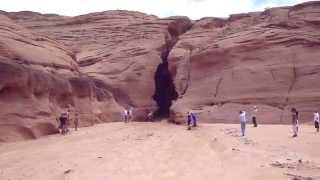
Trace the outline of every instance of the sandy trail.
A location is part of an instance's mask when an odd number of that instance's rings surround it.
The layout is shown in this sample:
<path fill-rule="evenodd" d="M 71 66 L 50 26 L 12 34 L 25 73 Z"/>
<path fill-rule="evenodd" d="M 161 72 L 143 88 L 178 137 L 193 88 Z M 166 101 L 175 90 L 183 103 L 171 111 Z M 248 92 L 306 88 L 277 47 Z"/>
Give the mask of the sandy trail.
<path fill-rule="evenodd" d="M 202 124 L 195 130 L 187 131 L 185 127 L 164 123 L 111 123 L 97 125 L 93 127 L 83 128 L 66 136 L 55 135 L 31 141 L 4 144 L 0 144 L 0 180 L 8 180 L 30 179 L 35 180 L 77 180 L 81 179 L 100 180 L 120 180 L 124 179 L 155 180 L 182 180 L 243 179 L 257 179 L 261 180 L 280 179 L 291 179 L 295 176 L 311 177 L 315 179 L 320 179 L 320 134 L 316 134 L 313 126 L 302 126 L 299 138 L 291 138 L 291 126 L 281 125 L 261 125 L 257 128 L 249 126 L 247 137 L 239 137 L 239 125 L 213 124 Z"/>

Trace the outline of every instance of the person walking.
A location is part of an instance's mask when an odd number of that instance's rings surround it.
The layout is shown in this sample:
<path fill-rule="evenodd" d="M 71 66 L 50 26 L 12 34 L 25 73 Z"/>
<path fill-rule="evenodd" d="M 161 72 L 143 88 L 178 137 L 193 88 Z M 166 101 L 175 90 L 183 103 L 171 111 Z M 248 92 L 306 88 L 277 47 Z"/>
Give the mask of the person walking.
<path fill-rule="evenodd" d="M 242 136 L 245 136 L 246 122 L 246 112 L 245 111 L 241 111 L 239 112 L 240 116 L 239 114 L 240 120 L 240 124 L 241 128 Z"/>
<path fill-rule="evenodd" d="M 253 107 L 252 116 L 252 122 L 254 127 L 257 127 L 258 126 L 257 121 L 257 116 L 258 110 L 257 106 L 255 106 Z"/>
<path fill-rule="evenodd" d="M 299 112 L 294 108 L 292 108 L 291 111 L 292 118 L 292 122 L 293 136 L 291 137 L 297 137 L 298 135 L 298 127 L 299 129 L 298 125 L 299 117 Z"/>
<path fill-rule="evenodd" d="M 315 112 L 314 115 L 314 124 L 317 132 L 319 133 L 319 122 L 320 124 L 319 112 Z"/>

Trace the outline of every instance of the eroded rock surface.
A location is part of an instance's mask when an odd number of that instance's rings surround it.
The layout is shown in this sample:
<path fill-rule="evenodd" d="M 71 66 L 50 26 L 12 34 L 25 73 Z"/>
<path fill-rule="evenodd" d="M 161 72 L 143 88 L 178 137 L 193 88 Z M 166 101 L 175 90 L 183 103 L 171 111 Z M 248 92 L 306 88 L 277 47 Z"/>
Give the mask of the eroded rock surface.
<path fill-rule="evenodd" d="M 200 119 L 205 122 L 238 122 L 238 110 L 247 110 L 250 118 L 253 105 L 258 105 L 259 109 L 258 119 L 259 123 L 290 123 L 289 109 L 294 106 L 302 113 L 301 122 L 310 121 L 313 111 L 318 109 L 320 104 L 319 83 L 320 62 L 318 58 L 320 54 L 319 48 L 320 42 L 320 2 L 310 2 L 291 7 L 273 8 L 260 12 L 232 15 L 228 19 L 206 18 L 193 22 L 186 17 L 172 17 L 161 19 L 155 16 L 129 11 L 110 11 L 95 13 L 73 17 L 69 17 L 52 14 L 43 14 L 27 11 L 11 13 L 1 11 L 0 22 L 0 125 L 1 129 L 0 142 L 28 138 L 34 138 L 57 131 L 55 117 L 69 105 L 81 113 L 81 125 L 85 126 L 100 122 L 117 121 L 121 119 L 121 112 L 124 107 L 134 106 L 135 120 L 145 120 L 147 109 L 156 110 L 158 106 L 170 106 L 175 99 L 172 110 L 176 115 L 176 121 L 184 122 L 186 111 L 193 109 L 199 112 Z M 158 114 L 168 114 L 168 108 L 158 108 Z"/>
<path fill-rule="evenodd" d="M 174 17 L 163 19 L 136 12 L 122 11 L 109 11 L 74 17 L 64 17 L 56 15 L 45 15 L 33 12 L 3 13 L 14 21 L 7 20 L 16 27 L 21 28 L 22 37 L 16 38 L 10 35 L 1 41 L 7 45 L 12 41 L 16 43 L 3 51 L 10 54 L 4 54 L 6 65 L 3 72 L 10 68 L 9 63 L 13 64 L 17 69 L 12 74 L 20 77 L 18 73 L 26 73 L 20 76 L 25 79 L 11 79 L 9 75 L 3 76 L 3 81 L 15 81 L 26 84 L 13 86 L 14 92 L 19 88 L 23 91 L 37 85 L 45 90 L 34 93 L 36 97 L 30 95 L 33 90 L 28 91 L 25 99 L 31 106 L 21 108 L 22 112 L 17 112 L 16 108 L 10 109 L 18 115 L 27 113 L 32 121 L 35 117 L 35 103 L 45 107 L 44 113 L 51 123 L 56 124 L 54 118 L 69 105 L 82 113 L 81 125 L 88 125 L 97 122 L 116 121 L 121 119 L 122 108 L 132 106 L 137 120 L 145 120 L 147 109 L 156 109 L 155 103 L 152 97 L 155 92 L 154 78 L 156 69 L 162 61 L 161 55 L 177 42 L 178 36 L 188 30 L 192 25 L 190 20 L 185 17 Z M 11 98 L 14 105 L 19 103 L 17 99 Z M 9 30 L 15 35 L 17 28 Z M 4 116 L 10 113 L 3 110 Z M 8 120 L 3 120 L 3 124 L 7 124 Z M 21 123 L 9 122 L 16 125 Z M 30 81 L 37 82 L 30 85 Z M 2 25 L 7 29 L 7 24 Z M 38 120 L 42 122 L 42 117 Z M 30 126 L 35 126 L 32 122 Z M 12 93 L 11 89 L 7 91 Z"/>
<path fill-rule="evenodd" d="M 320 2 L 311 2 L 292 7 L 274 8 L 262 12 L 234 15 L 227 19 L 205 18 L 196 22 L 190 31 L 181 36 L 179 41 L 171 53 L 169 59 L 171 72 L 174 76 L 176 88 L 179 93 L 180 98 L 174 106 L 175 111 L 180 112 L 177 116 L 184 115 L 185 111 L 191 108 L 198 109 L 202 118 L 212 122 L 234 122 L 238 120 L 236 112 L 240 110 L 245 110 L 251 113 L 254 104 L 260 106 L 260 122 L 278 123 L 291 122 L 288 112 L 291 107 L 295 107 L 302 112 L 301 121 L 310 121 L 312 117 L 312 111 L 317 110 L 320 104 L 319 81 L 320 76 L 319 72 L 320 64 L 318 58 L 320 54 L 319 48 L 320 42 L 319 24 Z"/>
<path fill-rule="evenodd" d="M 81 113 L 81 122 L 82 126 L 92 125 L 97 122 L 113 121 L 118 119 L 119 108 L 116 103 L 112 94 L 104 88 L 99 87 L 105 83 L 102 83 L 98 80 L 87 76 L 80 72 L 74 54 L 64 46 L 55 41 L 39 35 L 16 24 L 7 17 L 0 15 L 0 104 L 1 108 L 0 115 L 0 141 L 8 141 L 35 138 L 44 135 L 54 133 L 58 131 L 57 127 L 56 117 L 70 105 L 76 110 Z"/>

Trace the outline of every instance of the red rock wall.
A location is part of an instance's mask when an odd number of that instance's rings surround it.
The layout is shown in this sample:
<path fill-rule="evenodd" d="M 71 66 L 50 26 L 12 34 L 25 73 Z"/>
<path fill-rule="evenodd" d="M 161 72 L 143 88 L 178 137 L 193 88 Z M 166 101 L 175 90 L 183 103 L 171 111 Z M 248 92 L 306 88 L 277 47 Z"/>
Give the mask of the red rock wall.
<path fill-rule="evenodd" d="M 161 60 L 161 52 L 168 42 L 174 41 L 182 33 L 191 26 L 191 21 L 184 17 L 176 17 L 161 19 L 136 12 L 118 11 L 108 11 L 110 12 L 95 13 L 71 18 L 52 15 L 44 15 L 32 12 L 2 13 L 12 18 L 2 21 L 4 29 L 0 36 L 3 50 L 3 77 L 0 83 L 3 87 L 3 96 L 7 96 L 7 93 L 15 93 L 15 96 L 25 94 L 23 101 L 15 97 L 10 98 L 12 103 L 7 110 L 1 110 L 3 120 L 0 120 L 2 126 L 12 126 L 10 132 L 17 132 L 13 135 L 1 135 L 3 141 L 9 141 L 23 135 L 19 135 L 20 131 L 17 126 L 24 128 L 31 134 L 30 138 L 37 137 L 41 135 L 53 133 L 57 131 L 55 118 L 69 106 L 79 111 L 81 115 L 81 125 L 85 126 L 100 122 L 120 121 L 123 107 L 133 106 L 136 116 L 136 120 L 144 119 L 147 113 L 146 108 L 156 109 L 152 96 L 154 92 L 154 73 Z M 40 123 L 48 125 L 52 130 L 39 133 L 36 125 Z M 16 119 L 20 122 L 13 121 L 9 122 L 8 118 Z M 13 72 L 8 75 L 11 68 Z M 15 28 L 8 29 L 11 25 Z"/>
<path fill-rule="evenodd" d="M 319 23 L 320 7 L 318 2 L 314 2 L 286 8 L 272 8 L 260 13 L 254 13 L 234 15 L 227 19 L 206 18 L 196 22 L 191 30 L 181 36 L 179 42 L 170 54 L 171 70 L 175 77 L 176 88 L 180 95 L 180 99 L 176 103 L 174 109 L 181 118 L 188 109 L 196 108 L 205 121 L 216 122 L 238 122 L 237 112 L 241 110 L 252 111 L 254 105 L 261 106 L 260 122 L 269 123 L 291 123 L 288 112 L 290 108 L 295 107 L 301 112 L 301 122 L 312 122 L 312 112 L 320 109 L 320 85 L 319 58 L 320 54 Z"/>
<path fill-rule="evenodd" d="M 119 115 L 120 109 L 111 93 L 105 89 L 101 89 L 98 81 L 79 72 L 77 63 L 73 58 L 72 52 L 68 51 L 65 47 L 45 37 L 40 36 L 16 24 L 4 16 L 0 16 L 0 108 L 0 141 L 8 141 L 34 138 L 58 132 L 57 127 L 56 117 L 70 105 L 76 110 L 80 112 L 81 118 L 81 126 L 87 126 L 99 122 L 115 121 L 119 119 Z"/>
<path fill-rule="evenodd" d="M 47 15 L 27 11 L 14 13 L 1 12 L 0 23 L 0 141 L 6 141 L 35 138 L 40 136 L 57 132 L 55 117 L 69 106 L 81 112 L 81 126 L 90 125 L 101 122 L 118 121 L 123 107 L 133 106 L 137 120 L 143 120 L 147 113 L 146 109 L 156 109 L 156 104 L 152 98 L 155 91 L 154 77 L 156 69 L 161 62 L 161 55 L 165 49 L 169 50 L 168 63 L 179 98 L 173 105 L 176 121 L 184 121 L 186 111 L 193 109 L 198 112 L 201 120 L 205 122 L 238 122 L 238 110 L 247 110 L 250 117 L 253 104 L 259 106 L 258 122 L 267 123 L 290 123 L 289 109 L 294 106 L 302 113 L 301 122 L 311 121 L 312 111 L 317 110 L 320 104 L 319 66 L 320 23 L 320 2 L 309 2 L 292 7 L 274 8 L 261 12 L 233 15 L 229 19 L 207 18 L 192 22 L 187 17 L 172 17 L 163 19 L 137 12 L 121 11 L 109 11 L 73 17 L 68 17 L 51 14 Z"/>

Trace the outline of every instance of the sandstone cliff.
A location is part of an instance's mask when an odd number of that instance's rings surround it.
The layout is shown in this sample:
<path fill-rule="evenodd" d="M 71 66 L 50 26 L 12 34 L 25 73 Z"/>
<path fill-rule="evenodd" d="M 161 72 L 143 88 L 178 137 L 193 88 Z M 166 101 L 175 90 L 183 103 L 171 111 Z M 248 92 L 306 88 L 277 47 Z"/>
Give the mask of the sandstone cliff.
<path fill-rule="evenodd" d="M 110 11 L 95 13 L 73 17 L 69 17 L 52 14 L 42 14 L 28 11 L 11 13 L 1 11 L 0 22 L 0 141 L 6 141 L 36 137 L 57 132 L 55 117 L 69 106 L 81 113 L 81 125 L 85 126 L 100 122 L 118 121 L 123 107 L 134 106 L 136 120 L 144 120 L 148 109 L 157 110 L 157 116 L 167 116 L 171 105 L 177 121 L 184 121 L 185 112 L 191 109 L 197 110 L 202 121 L 211 122 L 237 122 L 237 111 L 242 110 L 251 111 L 253 105 L 259 105 L 259 122 L 278 123 L 290 123 L 288 111 L 290 107 L 295 107 L 302 112 L 301 121 L 310 121 L 312 111 L 319 109 L 320 101 L 319 69 L 320 21 L 320 2 L 310 2 L 291 7 L 273 8 L 260 12 L 232 15 L 228 19 L 214 18 L 204 18 L 194 22 L 185 17 L 172 17 L 161 19 L 155 16 L 129 11 Z"/>
<path fill-rule="evenodd" d="M 320 63 L 319 59 L 320 53 L 319 49 L 320 41 L 320 2 L 309 2 L 292 7 L 272 8 L 262 12 L 233 15 L 228 19 L 208 18 L 201 19 L 194 24 L 192 29 L 183 35 L 172 51 L 169 58 L 171 72 L 174 76 L 176 88 L 180 96 L 174 108 L 181 116 L 186 110 L 191 108 L 198 109 L 201 114 L 202 119 L 212 122 L 231 122 L 236 120 L 235 112 L 241 110 L 252 111 L 253 104 L 260 106 L 260 122 L 279 123 L 290 122 L 288 112 L 291 107 L 295 107 L 302 112 L 301 121 L 312 121 L 312 112 L 319 109 L 320 101 L 320 94 L 319 71 Z"/>
<path fill-rule="evenodd" d="M 174 17 L 163 19 L 136 12 L 118 11 L 109 11 L 97 13 L 74 17 L 65 17 L 54 15 L 44 15 L 32 12 L 2 13 L 13 19 L 11 20 L 2 15 L 1 49 L 1 55 L 3 63 L 1 72 L 1 94 L 5 99 L 1 100 L 2 105 L 1 116 L 1 126 L 7 129 L 1 136 L 2 141 L 9 141 L 11 137 L 24 136 L 20 138 L 33 138 L 45 134 L 57 132 L 55 117 L 69 106 L 81 113 L 81 126 L 89 125 L 99 122 L 118 121 L 121 117 L 122 107 L 135 106 L 135 119 L 144 120 L 148 108 L 156 109 L 156 104 L 152 97 L 155 92 L 154 76 L 158 65 L 162 63 L 164 53 L 168 52 L 168 47 L 173 45 L 177 40 L 178 36 L 186 31 L 191 25 L 191 21 L 184 17 Z M 13 94 L 10 98 L 7 94 Z"/>

